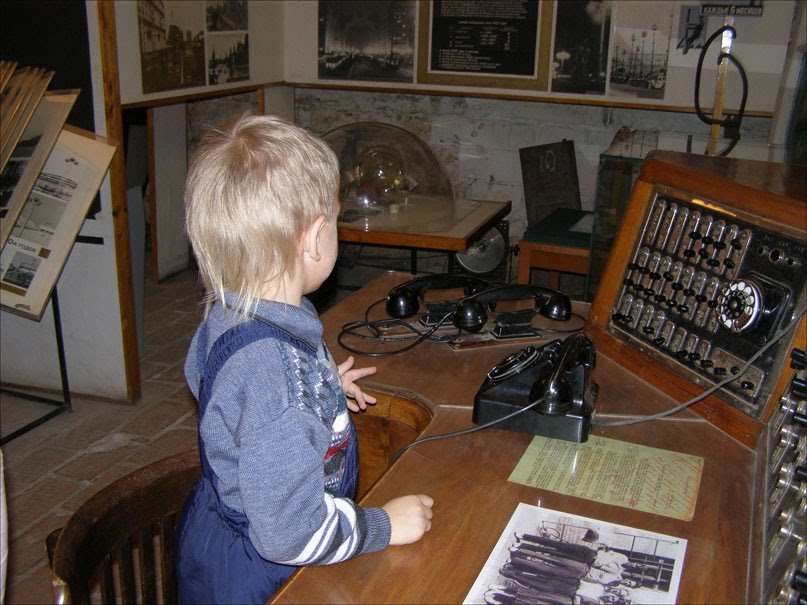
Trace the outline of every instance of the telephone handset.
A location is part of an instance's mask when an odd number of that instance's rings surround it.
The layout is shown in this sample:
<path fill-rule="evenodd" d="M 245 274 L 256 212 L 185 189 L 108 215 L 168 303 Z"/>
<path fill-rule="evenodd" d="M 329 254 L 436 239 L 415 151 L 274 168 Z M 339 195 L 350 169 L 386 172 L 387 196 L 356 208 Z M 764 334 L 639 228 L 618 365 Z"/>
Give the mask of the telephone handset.
<path fill-rule="evenodd" d="M 418 312 L 422 298 L 429 289 L 452 289 L 463 288 L 465 297 L 493 287 L 491 283 L 479 278 L 458 274 L 441 274 L 424 276 L 410 280 L 392 288 L 387 296 L 386 308 L 387 314 L 391 317 L 401 319 L 413 316 Z"/>
<path fill-rule="evenodd" d="M 527 347 L 503 360 L 489 371 L 475 398 L 473 420 L 477 424 L 484 424 L 502 419 L 496 426 L 514 431 L 577 442 L 585 442 L 589 435 L 597 388 L 591 377 L 596 361 L 596 353 L 593 343 L 583 334 L 574 334 L 563 341 L 555 340 L 539 348 Z M 523 409 L 536 402 L 535 408 Z"/>
<path fill-rule="evenodd" d="M 457 303 L 453 315 L 453 322 L 456 327 L 471 332 L 478 332 L 485 324 L 488 310 L 495 310 L 497 302 L 506 300 L 510 301 L 519 300 L 534 300 L 537 312 L 546 317 L 557 320 L 566 321 L 571 317 L 571 302 L 568 296 L 559 291 L 538 286 L 522 284 L 513 284 L 489 288 L 468 296 Z"/>

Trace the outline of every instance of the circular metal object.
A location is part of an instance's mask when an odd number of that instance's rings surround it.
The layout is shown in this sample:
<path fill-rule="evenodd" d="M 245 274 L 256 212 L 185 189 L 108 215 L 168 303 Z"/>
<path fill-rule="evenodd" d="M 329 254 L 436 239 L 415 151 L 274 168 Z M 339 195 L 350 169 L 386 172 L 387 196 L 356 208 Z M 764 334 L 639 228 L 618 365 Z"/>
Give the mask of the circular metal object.
<path fill-rule="evenodd" d="M 507 254 L 508 244 L 502 231 L 496 228 L 491 228 L 483 236 L 471 245 L 465 252 L 457 253 L 455 257 L 457 262 L 465 271 L 478 274 L 488 273 L 496 269 L 501 263 Z"/>

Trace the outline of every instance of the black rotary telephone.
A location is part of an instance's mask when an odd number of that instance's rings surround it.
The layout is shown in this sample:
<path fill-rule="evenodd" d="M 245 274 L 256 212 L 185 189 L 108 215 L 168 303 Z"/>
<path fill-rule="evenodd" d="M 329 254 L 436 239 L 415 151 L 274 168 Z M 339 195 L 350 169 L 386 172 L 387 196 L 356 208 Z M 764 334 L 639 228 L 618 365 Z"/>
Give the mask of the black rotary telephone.
<path fill-rule="evenodd" d="M 591 378 L 591 373 L 595 365 L 596 353 L 593 343 L 583 334 L 575 334 L 563 340 L 555 340 L 539 348 L 527 347 L 505 358 L 489 371 L 475 398 L 472 420 L 477 424 L 485 424 L 502 419 L 496 426 L 519 432 L 576 442 L 587 442 L 596 397 L 597 387 Z M 524 409 L 533 404 L 532 408 Z"/>

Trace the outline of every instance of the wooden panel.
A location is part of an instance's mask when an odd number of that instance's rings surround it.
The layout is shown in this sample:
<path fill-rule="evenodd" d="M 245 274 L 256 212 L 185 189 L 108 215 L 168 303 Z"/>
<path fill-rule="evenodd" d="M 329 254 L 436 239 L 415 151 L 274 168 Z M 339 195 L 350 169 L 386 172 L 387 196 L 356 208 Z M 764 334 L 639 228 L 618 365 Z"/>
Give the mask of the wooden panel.
<path fill-rule="evenodd" d="M 506 481 L 529 444 L 529 435 L 493 429 L 417 445 L 403 454 L 366 494 L 362 504 L 375 506 L 407 493 L 427 493 L 435 499 L 433 529 L 419 542 L 363 556 L 335 566 L 305 568 L 296 573 L 271 602 L 280 603 L 461 603 L 519 502 L 537 504 L 553 509 L 685 538 L 689 541 L 677 600 L 682 603 L 737 603 L 755 600 L 749 590 L 748 565 L 754 509 L 756 453 L 689 409 L 674 417 L 630 427 L 594 429 L 597 435 L 703 457 L 704 469 L 693 519 L 688 522 L 558 494 Z M 486 371 L 505 355 L 520 348 L 524 344 L 459 351 L 434 343 L 425 343 L 407 354 L 369 360 L 358 357 L 356 365 L 377 365 L 374 386 L 423 402 L 434 412 L 424 436 L 470 428 L 473 399 Z M 652 414 L 671 407 L 676 401 L 623 366 L 623 362 L 598 353 L 594 377 L 599 386 L 595 417 L 602 420 Z M 327 343 L 338 360 L 347 355 L 335 340 L 342 325 L 363 315 L 365 307 L 384 296 L 391 286 L 406 280 L 408 275 L 386 274 L 323 315 Z"/>
<path fill-rule="evenodd" d="M 698 156 L 673 152 L 653 151 L 643 165 L 629 202 L 591 309 L 586 329 L 600 352 L 620 360 L 640 378 L 658 386 L 677 401 L 682 402 L 701 394 L 703 387 L 659 363 L 654 354 L 618 339 L 608 331 L 610 314 L 622 287 L 625 270 L 644 223 L 649 206 L 659 188 L 673 190 L 706 202 L 706 208 L 718 203 L 718 209 L 749 223 L 803 241 L 807 215 L 807 173 L 803 167 L 718 157 Z M 770 405 L 757 420 L 728 404 L 717 395 L 712 395 L 691 407 L 698 413 L 749 447 L 755 447 L 774 406 Z M 790 371 L 776 377 L 777 385 L 770 400 L 775 403 L 791 375 Z M 803 316 L 797 333 L 803 333 L 806 327 Z"/>

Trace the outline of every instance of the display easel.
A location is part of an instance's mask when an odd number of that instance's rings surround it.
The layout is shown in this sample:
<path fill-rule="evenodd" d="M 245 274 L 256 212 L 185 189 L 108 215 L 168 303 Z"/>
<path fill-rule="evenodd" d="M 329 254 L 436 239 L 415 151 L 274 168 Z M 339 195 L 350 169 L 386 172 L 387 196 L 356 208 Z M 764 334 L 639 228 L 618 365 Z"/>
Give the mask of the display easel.
<path fill-rule="evenodd" d="M 32 394 L 4 388 L 0 388 L 0 392 L 22 399 L 56 406 L 53 410 L 30 422 L 6 436 L 0 439 L 0 446 L 4 445 L 54 417 L 66 411 L 72 411 L 72 405 L 67 370 L 57 290 L 57 286 L 54 286 L 50 297 L 52 309 L 57 350 L 63 399 L 60 401 Z"/>
<path fill-rule="evenodd" d="M 21 390 L 0 388 L 0 392 L 22 399 L 52 405 L 54 409 L 0 439 L 0 446 L 72 408 L 57 288 L 57 282 L 75 243 L 104 243 L 101 238 L 78 235 L 117 147 L 92 132 L 64 124 L 79 91 L 70 91 L 56 95 L 45 95 L 45 87 L 51 78 L 34 69 L 31 79 L 27 68 L 18 69 L 15 62 L 0 61 L 0 90 L 4 112 L 0 117 L 0 149 L 9 151 L 3 155 L 0 169 L 14 189 L 0 222 L 0 309 L 39 322 L 50 300 L 52 307 L 62 393 L 61 401 L 33 394 L 24 385 Z M 25 111 L 5 111 L 13 105 L 23 107 Z M 33 153 L 28 149 L 35 140 Z"/>

